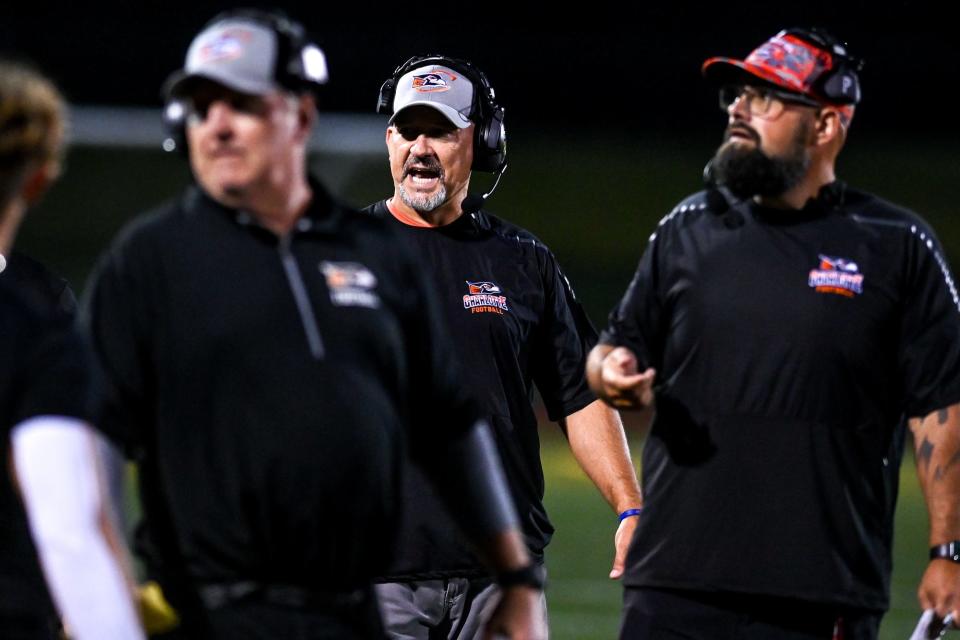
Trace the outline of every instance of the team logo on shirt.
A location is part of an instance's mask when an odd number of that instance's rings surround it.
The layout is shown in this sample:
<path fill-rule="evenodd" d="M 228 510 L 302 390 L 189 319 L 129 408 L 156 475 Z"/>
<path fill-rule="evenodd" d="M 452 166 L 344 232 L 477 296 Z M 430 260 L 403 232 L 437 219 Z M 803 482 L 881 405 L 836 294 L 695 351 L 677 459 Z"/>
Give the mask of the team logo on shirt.
<path fill-rule="evenodd" d="M 859 271 L 857 263 L 847 259 L 820 254 L 818 267 L 809 271 L 808 285 L 816 291 L 822 293 L 831 293 L 850 298 L 862 293 L 864 277 Z"/>
<path fill-rule="evenodd" d="M 374 290 L 377 284 L 377 278 L 368 268 L 359 263 L 322 261 L 319 266 L 320 271 L 324 274 L 332 303 L 338 306 L 359 306 L 371 308 L 378 308 L 381 300 Z"/>
<path fill-rule="evenodd" d="M 444 76 L 448 76 L 450 81 L 457 80 L 456 76 L 445 71 L 439 70 L 414 76 L 412 82 L 413 89 L 419 92 L 439 92 L 448 91 L 450 88 Z"/>
<path fill-rule="evenodd" d="M 506 296 L 502 295 L 501 288 L 493 282 L 483 281 L 472 282 L 467 280 L 468 294 L 463 296 L 463 304 L 465 309 L 469 309 L 473 313 L 481 313 L 490 312 L 502 315 L 509 310 Z"/>

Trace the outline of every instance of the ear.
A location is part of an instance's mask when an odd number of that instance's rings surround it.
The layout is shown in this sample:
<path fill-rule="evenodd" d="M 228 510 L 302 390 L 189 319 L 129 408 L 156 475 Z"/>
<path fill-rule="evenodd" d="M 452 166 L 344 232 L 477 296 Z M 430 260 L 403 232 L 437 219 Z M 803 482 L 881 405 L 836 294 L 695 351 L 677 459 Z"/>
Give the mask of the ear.
<path fill-rule="evenodd" d="M 32 205 L 37 202 L 58 177 L 60 172 L 59 162 L 51 161 L 41 165 L 35 169 L 29 172 L 21 188 L 21 194 L 28 206 Z"/>
<path fill-rule="evenodd" d="M 822 145 L 829 144 L 836 140 L 844 135 L 844 128 L 841 119 L 841 115 L 837 110 L 830 107 L 824 107 L 819 112 L 816 117 L 814 132 L 816 145 Z"/>
<path fill-rule="evenodd" d="M 298 97 L 297 121 L 298 133 L 297 137 L 304 140 L 308 139 L 317 119 L 317 114 L 316 99 L 312 94 L 304 93 Z"/>

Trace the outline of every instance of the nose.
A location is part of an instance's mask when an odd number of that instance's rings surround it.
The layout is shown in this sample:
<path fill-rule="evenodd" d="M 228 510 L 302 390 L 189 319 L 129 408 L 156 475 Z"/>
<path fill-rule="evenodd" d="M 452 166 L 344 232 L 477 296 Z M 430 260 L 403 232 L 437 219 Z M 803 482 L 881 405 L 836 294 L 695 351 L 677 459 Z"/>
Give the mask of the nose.
<path fill-rule="evenodd" d="M 413 142 L 410 148 L 410 153 L 415 156 L 427 155 L 433 152 L 430 144 L 430 140 L 428 136 L 424 134 L 420 134 Z"/>
<path fill-rule="evenodd" d="M 204 118 L 202 119 L 202 123 L 216 135 L 220 137 L 229 137 L 232 133 L 232 124 L 234 111 L 227 101 L 221 100 L 214 100 L 208 107 Z"/>

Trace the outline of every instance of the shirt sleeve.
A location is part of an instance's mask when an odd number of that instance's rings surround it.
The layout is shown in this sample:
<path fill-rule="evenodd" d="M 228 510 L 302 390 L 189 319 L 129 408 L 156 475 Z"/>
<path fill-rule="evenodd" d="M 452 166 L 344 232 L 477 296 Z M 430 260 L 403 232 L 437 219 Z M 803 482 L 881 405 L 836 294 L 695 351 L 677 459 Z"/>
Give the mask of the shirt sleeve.
<path fill-rule="evenodd" d="M 561 271 L 552 253 L 539 247 L 541 262 L 540 268 L 544 289 L 544 308 L 533 346 L 531 366 L 533 378 L 543 400 L 550 420 L 557 421 L 583 408 L 595 399 L 587 383 L 585 375 L 586 356 L 597 341 L 596 331 L 575 295 L 569 281 Z"/>
<path fill-rule="evenodd" d="M 149 424 L 150 383 L 148 362 L 150 358 L 147 303 L 144 296 L 150 285 L 138 276 L 135 263 L 115 248 L 103 256 L 89 283 L 83 309 L 83 321 L 91 340 L 102 399 L 98 424 L 105 434 L 130 452 L 141 442 L 144 425 Z"/>
<path fill-rule="evenodd" d="M 954 279 L 939 244 L 932 231 L 915 226 L 908 251 L 903 316 L 900 341 L 899 360 L 905 396 L 905 411 L 909 417 L 918 417 L 960 401 L 960 300 Z"/>
<path fill-rule="evenodd" d="M 638 358 L 639 369 L 643 370 L 650 366 L 661 369 L 663 332 L 661 327 L 662 305 L 659 289 L 660 273 L 658 261 L 663 241 L 655 235 L 642 256 L 633 278 L 620 302 L 610 313 L 607 327 L 600 337 L 600 343 L 612 346 L 622 346 L 631 350 Z"/>
<path fill-rule="evenodd" d="M 22 345 L 24 351 L 18 379 L 19 391 L 12 417 L 13 424 L 38 416 L 56 415 L 90 421 L 94 418 L 96 405 L 90 371 L 92 363 L 90 352 L 78 329 L 70 319 L 64 316 L 47 317 L 32 326 Z"/>

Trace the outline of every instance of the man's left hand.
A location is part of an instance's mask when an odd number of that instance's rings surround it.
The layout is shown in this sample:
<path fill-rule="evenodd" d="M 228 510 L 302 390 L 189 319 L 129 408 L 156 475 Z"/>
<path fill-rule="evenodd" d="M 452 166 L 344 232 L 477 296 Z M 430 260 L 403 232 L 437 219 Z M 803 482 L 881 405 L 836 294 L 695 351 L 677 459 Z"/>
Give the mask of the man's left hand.
<path fill-rule="evenodd" d="M 627 553 L 640 517 L 637 516 L 628 517 L 621 521 L 615 535 L 615 556 L 609 578 L 616 580 L 621 578 L 624 572 Z"/>
<path fill-rule="evenodd" d="M 960 619 L 960 565 L 946 559 L 935 559 L 930 561 L 921 581 L 918 591 L 918 598 L 921 609 L 934 609 L 938 619 L 943 619 L 947 614 L 952 614 L 954 620 Z"/>

